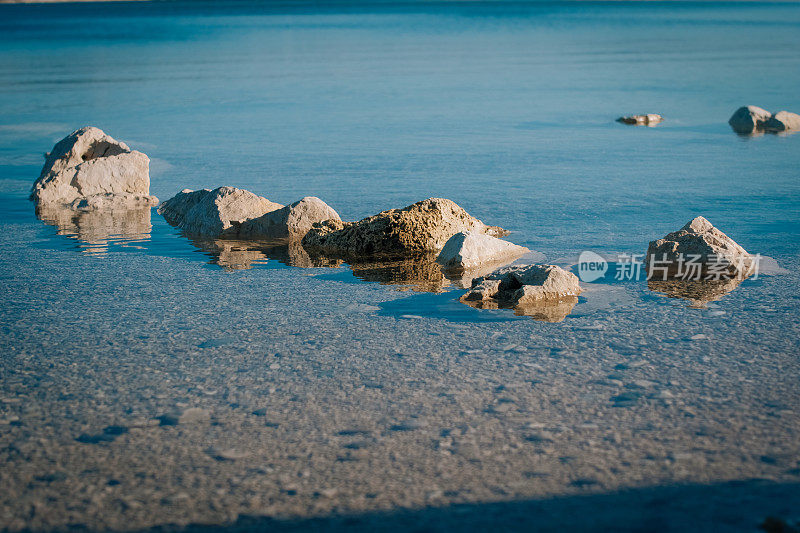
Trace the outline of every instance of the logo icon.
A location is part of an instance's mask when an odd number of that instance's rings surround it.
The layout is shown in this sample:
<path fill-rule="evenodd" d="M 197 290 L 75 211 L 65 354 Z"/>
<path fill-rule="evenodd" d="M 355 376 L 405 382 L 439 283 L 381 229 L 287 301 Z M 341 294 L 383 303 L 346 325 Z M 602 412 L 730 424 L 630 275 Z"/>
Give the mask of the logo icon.
<path fill-rule="evenodd" d="M 578 274 L 581 281 L 586 282 L 592 282 L 603 277 L 608 270 L 608 263 L 603 257 L 596 253 L 591 251 L 584 251 L 579 255 L 578 268 Z"/>

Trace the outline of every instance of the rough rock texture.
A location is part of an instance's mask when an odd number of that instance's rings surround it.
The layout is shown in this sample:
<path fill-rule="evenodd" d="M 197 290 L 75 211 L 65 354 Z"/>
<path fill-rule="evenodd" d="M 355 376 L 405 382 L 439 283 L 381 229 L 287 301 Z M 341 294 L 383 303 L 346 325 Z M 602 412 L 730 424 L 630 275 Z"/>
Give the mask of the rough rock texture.
<path fill-rule="evenodd" d="M 545 300 L 556 300 L 567 297 L 577 297 L 581 292 L 579 280 L 575 275 L 555 265 L 543 265 L 535 264 L 504 267 L 483 278 L 478 278 L 473 281 L 473 288 L 462 298 L 466 300 L 494 300 L 518 305 L 534 303 Z"/>
<path fill-rule="evenodd" d="M 698 216 L 678 231 L 668 234 L 663 238 L 650 242 L 646 258 L 647 270 L 651 279 L 682 278 L 690 279 L 698 275 L 703 276 L 722 274 L 728 277 L 749 275 L 754 267 L 754 262 L 749 253 L 729 237 L 715 227 L 702 216 Z M 688 263 L 691 258 L 693 264 Z"/>
<path fill-rule="evenodd" d="M 468 269 L 477 268 L 488 263 L 500 262 L 505 261 L 510 262 L 531 250 L 483 233 L 467 232 L 459 232 L 451 237 L 445 244 L 437 258 L 438 262 L 448 269 Z"/>
<path fill-rule="evenodd" d="M 410 252 L 427 252 L 440 250 L 451 236 L 459 232 L 470 231 L 495 236 L 501 236 L 507 233 L 501 228 L 487 225 L 470 215 L 462 208 L 450 200 L 437 198 L 431 198 L 416 203 L 402 209 L 392 209 L 353 223 L 345 223 L 333 220 L 314 225 L 304 238 L 302 243 L 307 247 L 331 250 L 351 254 L 404 254 Z"/>
<path fill-rule="evenodd" d="M 728 122 L 732 129 L 738 133 L 743 134 L 748 134 L 753 132 L 762 128 L 765 123 L 771 118 L 772 114 L 760 107 L 750 105 L 741 107 L 734 112 Z"/>
<path fill-rule="evenodd" d="M 141 152 L 133 151 L 124 143 L 117 141 L 96 127 L 86 127 L 75 131 L 57 143 L 48 155 L 40 175 L 33 186 L 30 197 L 37 205 L 48 204 L 70 205 L 77 201 L 88 200 L 80 206 L 81 209 L 138 208 L 157 205 L 158 199 L 149 195 L 149 158 Z"/>
<path fill-rule="evenodd" d="M 773 132 L 796 131 L 800 131 L 800 115 L 786 111 L 778 111 L 763 124 L 763 130 Z"/>
<path fill-rule="evenodd" d="M 159 207 L 158 212 L 163 215 L 168 222 L 181 228 L 188 234 L 211 237 L 237 237 L 241 223 L 260 217 L 265 214 L 282 208 L 280 204 L 272 202 L 249 191 L 230 187 L 220 187 L 213 190 L 192 191 L 185 189 Z"/>
<path fill-rule="evenodd" d="M 320 199 L 315 197 L 305 197 L 299 201 L 254 219 L 248 220 L 242 224 L 239 233 L 240 238 L 281 238 L 302 239 L 311 228 L 314 223 L 319 223 L 329 220 L 342 222 L 337 212 Z"/>
<path fill-rule="evenodd" d="M 656 114 L 642 114 L 638 115 L 624 116 L 617 119 L 618 122 L 631 125 L 638 125 L 653 126 L 663 121 L 663 116 Z"/>
<path fill-rule="evenodd" d="M 535 319 L 558 323 L 567 316 L 578 301 L 577 297 L 581 292 L 579 280 L 575 275 L 557 266 L 535 264 L 504 267 L 487 276 L 474 279 L 472 289 L 461 298 L 462 302 L 473 307 L 484 309 L 513 308 L 517 315 L 530 316 Z"/>

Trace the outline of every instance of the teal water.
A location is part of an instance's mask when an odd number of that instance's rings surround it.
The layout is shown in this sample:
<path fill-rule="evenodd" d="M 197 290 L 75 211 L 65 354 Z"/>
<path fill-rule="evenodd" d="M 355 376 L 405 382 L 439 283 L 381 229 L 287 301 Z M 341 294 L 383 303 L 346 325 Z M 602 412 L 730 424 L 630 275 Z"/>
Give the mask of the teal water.
<path fill-rule="evenodd" d="M 167 523 L 222 523 L 241 513 L 299 516 L 551 496 L 578 491 L 759 479 L 795 485 L 758 505 L 790 506 L 798 480 L 800 307 L 800 135 L 740 137 L 726 123 L 742 104 L 800 112 L 800 4 L 756 2 L 504 2 L 312 3 L 176 2 L 0 5 L 0 241 L 0 356 L 0 458 L 8 467 L 0 476 L 0 527 L 46 529 L 79 523 L 95 529 L 131 529 Z M 748 280 L 704 307 L 649 290 L 645 282 L 588 284 L 568 319 L 555 323 L 462 305 L 453 280 L 404 279 L 403 265 L 301 268 L 291 250 L 193 243 L 167 224 L 155 211 L 133 218 L 38 220 L 27 195 L 53 143 L 83 125 L 94 125 L 151 157 L 151 192 L 164 201 L 182 189 L 236 185 L 283 204 L 318 195 L 349 221 L 431 197 L 448 197 L 485 222 L 512 230 L 509 239 L 567 267 L 582 252 L 643 254 L 649 243 L 701 214 L 749 251 L 775 259 L 778 274 Z M 169 433 L 138 422 L 189 406 L 207 407 L 219 422 L 206 432 Z M 457 464 L 430 442 L 471 438 L 482 452 Z M 75 488 L 107 485 L 109 495 L 122 491 L 141 505 L 114 507 Z M 378 444 L 344 454 L 336 442 L 363 426 Z M 618 115 L 660 112 L 666 121 L 651 129 L 616 124 Z M 209 447 L 247 449 L 251 459 L 207 462 Z M 75 440 L 120 425 L 132 430 L 115 438 Z M 246 417 L 268 407 L 276 427 Z M 427 422 L 408 431 L 391 430 L 418 416 Z M 62 472 L 49 485 L 33 477 L 52 470 Z M 340 496 L 319 499 L 334 479 Z M 309 460 L 298 466 L 296 447 L 305 447 Z M 299 485 L 281 481 L 284 466 Z M 86 454 L 90 445 L 112 455 Z M 189 491 L 190 502 L 168 498 Z"/>

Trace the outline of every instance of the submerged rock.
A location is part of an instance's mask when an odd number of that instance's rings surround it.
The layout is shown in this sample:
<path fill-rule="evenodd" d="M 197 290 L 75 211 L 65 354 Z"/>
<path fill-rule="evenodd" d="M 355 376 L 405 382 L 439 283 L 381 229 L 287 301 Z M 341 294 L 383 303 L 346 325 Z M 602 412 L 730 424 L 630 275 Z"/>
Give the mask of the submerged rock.
<path fill-rule="evenodd" d="M 765 123 L 772 117 L 771 113 L 759 107 L 750 105 L 741 107 L 735 111 L 728 121 L 729 124 L 734 131 L 741 134 L 748 134 L 753 132 L 762 128 Z"/>
<path fill-rule="evenodd" d="M 663 117 L 658 114 L 640 114 L 638 115 L 624 116 L 617 119 L 618 122 L 630 125 L 638 125 L 653 126 L 663 121 Z"/>
<path fill-rule="evenodd" d="M 473 232 L 495 236 L 501 236 L 507 234 L 502 228 L 489 226 L 468 214 L 465 210 L 450 200 L 437 198 L 430 198 L 400 209 L 388 210 L 356 222 L 348 223 L 332 220 L 314 225 L 303 239 L 303 244 L 308 247 L 339 252 L 339 253 L 364 255 L 379 254 L 397 255 L 412 252 L 428 252 L 441 250 L 449 238 L 459 232 Z"/>
<path fill-rule="evenodd" d="M 800 115 L 786 111 L 780 111 L 776 113 L 765 122 L 763 126 L 764 131 L 777 132 L 800 131 Z"/>
<path fill-rule="evenodd" d="M 336 211 L 320 199 L 315 197 L 305 197 L 299 201 L 254 219 L 248 220 L 242 224 L 239 233 L 240 238 L 254 237 L 263 238 L 279 238 L 302 239 L 315 223 L 319 223 L 329 220 L 340 222 L 340 217 Z"/>
<path fill-rule="evenodd" d="M 504 267 L 487 276 L 474 279 L 472 289 L 461 298 L 462 302 L 474 307 L 483 309 L 514 308 L 516 314 L 530 316 L 536 319 L 554 322 L 561 321 L 569 314 L 576 303 L 581 290 L 577 276 L 557 266 L 535 264 Z"/>
<path fill-rule="evenodd" d="M 488 263 L 509 262 L 529 252 L 528 249 L 483 233 L 467 232 L 460 232 L 449 238 L 436 259 L 445 269 L 464 270 L 478 268 Z"/>
<path fill-rule="evenodd" d="M 30 197 L 38 207 L 47 204 L 57 204 L 83 210 L 106 209 L 133 209 L 157 205 L 158 199 L 149 195 L 149 158 L 141 152 L 133 151 L 124 143 L 114 139 L 96 127 L 85 127 L 75 131 L 57 143 L 48 155 L 39 177 L 34 183 Z"/>
<path fill-rule="evenodd" d="M 181 228 L 189 235 L 214 238 L 262 239 L 266 240 L 283 239 L 301 239 L 312 225 L 330 219 L 340 221 L 338 213 L 318 198 L 307 197 L 288 206 L 283 206 L 246 190 L 229 187 L 220 187 L 213 190 L 206 189 L 197 191 L 185 189 L 161 205 L 157 211 L 171 224 Z"/>
<path fill-rule="evenodd" d="M 698 216 L 678 231 L 670 233 L 663 238 L 650 242 L 646 257 L 647 271 L 650 279 L 667 279 L 671 278 L 690 279 L 702 276 L 740 277 L 749 275 L 755 266 L 755 262 L 748 252 L 725 234 L 716 228 L 702 216 Z"/>

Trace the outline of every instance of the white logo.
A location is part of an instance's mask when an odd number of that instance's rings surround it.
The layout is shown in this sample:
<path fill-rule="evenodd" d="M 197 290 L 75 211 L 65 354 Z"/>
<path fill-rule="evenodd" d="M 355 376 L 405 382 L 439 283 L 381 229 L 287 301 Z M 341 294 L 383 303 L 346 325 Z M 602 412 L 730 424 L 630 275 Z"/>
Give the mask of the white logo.
<path fill-rule="evenodd" d="M 603 277 L 608 270 L 608 264 L 605 259 L 595 252 L 589 251 L 584 251 L 579 255 L 578 270 L 579 278 L 584 282 L 591 282 Z"/>

